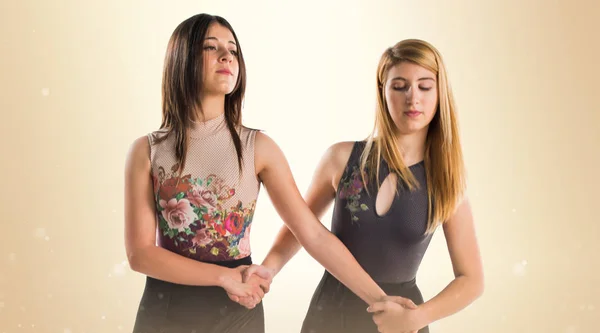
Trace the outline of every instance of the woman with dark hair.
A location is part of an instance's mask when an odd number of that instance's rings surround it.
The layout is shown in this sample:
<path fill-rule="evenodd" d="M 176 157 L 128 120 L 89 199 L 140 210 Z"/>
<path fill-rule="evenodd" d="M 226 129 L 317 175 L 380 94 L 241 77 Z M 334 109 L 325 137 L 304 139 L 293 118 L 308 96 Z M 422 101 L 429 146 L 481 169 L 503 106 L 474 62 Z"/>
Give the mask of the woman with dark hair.
<path fill-rule="evenodd" d="M 298 241 L 312 256 L 367 304 L 372 304 L 386 296 L 382 289 L 367 275 L 344 245 L 318 221 L 300 195 L 284 155 L 275 142 L 263 133 L 243 126 L 241 112 L 246 82 L 245 66 L 240 44 L 230 24 L 222 17 L 200 14 L 183 21 L 174 31 L 169 42 L 165 59 L 162 90 L 163 120 L 160 129 L 135 140 L 127 156 L 125 172 L 125 234 L 126 250 L 131 268 L 148 276 L 135 322 L 134 332 L 199 332 L 264 332 L 264 317 L 261 299 L 267 291 L 272 277 L 268 270 L 259 267 L 248 281 L 242 281 L 242 271 L 252 264 L 249 238 L 256 201 L 262 183 L 265 187 L 277 211 Z M 231 300 L 243 300 L 245 307 Z"/>

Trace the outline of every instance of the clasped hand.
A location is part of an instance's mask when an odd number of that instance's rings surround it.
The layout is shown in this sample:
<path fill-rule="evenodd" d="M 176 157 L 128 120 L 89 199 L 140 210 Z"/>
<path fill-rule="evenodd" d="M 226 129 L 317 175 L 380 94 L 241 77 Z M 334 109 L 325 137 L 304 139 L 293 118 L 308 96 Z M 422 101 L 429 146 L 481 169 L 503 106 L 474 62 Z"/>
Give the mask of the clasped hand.
<path fill-rule="evenodd" d="M 237 273 L 232 275 L 232 281 L 225 286 L 225 289 L 229 298 L 233 301 L 249 309 L 254 308 L 257 304 L 261 302 L 265 294 L 269 292 L 273 276 L 272 272 L 264 266 L 254 264 L 249 266 L 241 266 L 233 270 Z"/>
<path fill-rule="evenodd" d="M 373 314 L 373 320 L 377 326 L 380 333 L 417 333 L 419 329 L 425 326 L 422 314 L 418 306 L 410 299 L 398 296 L 385 296 L 384 298 L 368 307 L 367 311 Z"/>
<path fill-rule="evenodd" d="M 377 327 L 379 332 L 384 333 L 417 333 L 419 329 L 425 326 L 423 318 L 418 306 L 410 299 L 398 296 L 385 296 L 384 298 L 368 307 L 367 311 L 373 315 L 373 320 Z M 254 308 L 257 304 L 261 302 L 265 294 L 269 292 L 273 276 L 272 272 L 263 266 L 259 265 L 253 265 L 249 266 L 241 266 L 234 269 L 234 273 L 231 280 L 225 287 L 228 297 L 233 301 L 249 309 Z"/>

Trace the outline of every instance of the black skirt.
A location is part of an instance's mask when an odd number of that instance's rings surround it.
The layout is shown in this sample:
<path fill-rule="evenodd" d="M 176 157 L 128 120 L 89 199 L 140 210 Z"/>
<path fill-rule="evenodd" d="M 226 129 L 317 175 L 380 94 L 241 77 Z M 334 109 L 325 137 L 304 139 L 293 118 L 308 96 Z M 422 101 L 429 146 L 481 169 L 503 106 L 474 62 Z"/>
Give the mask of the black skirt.
<path fill-rule="evenodd" d="M 367 311 L 368 305 L 334 277 L 326 271 L 313 295 L 308 311 L 303 323 L 301 333 L 320 333 L 324 332 L 331 333 L 378 333 L 377 327 L 373 320 L 372 314 Z M 415 280 L 402 283 L 378 283 L 387 295 L 394 296 L 399 296 L 411 299 L 417 305 L 423 304 L 424 300 Z M 429 328 L 425 327 L 417 332 L 421 333 L 429 333 Z"/>
<path fill-rule="evenodd" d="M 235 302 L 231 301 L 223 288 L 212 286 L 195 286 L 181 285 L 147 277 L 144 291 L 139 306 L 134 326 L 133 333 L 250 333 L 264 333 L 264 310 L 261 302 L 254 309 L 248 309 Z M 242 265 L 249 265 L 253 262 L 248 258 L 217 264 L 232 268 Z"/>

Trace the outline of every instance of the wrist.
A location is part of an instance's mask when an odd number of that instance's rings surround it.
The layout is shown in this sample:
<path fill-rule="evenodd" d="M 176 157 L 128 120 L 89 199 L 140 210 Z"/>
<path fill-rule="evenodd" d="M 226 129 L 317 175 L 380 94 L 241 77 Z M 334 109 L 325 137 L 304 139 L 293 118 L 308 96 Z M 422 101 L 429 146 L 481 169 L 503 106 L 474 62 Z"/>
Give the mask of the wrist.
<path fill-rule="evenodd" d="M 232 272 L 233 274 L 233 269 L 228 268 L 224 267 L 219 267 L 219 270 L 217 274 L 217 279 L 215 284 L 219 287 L 226 289 L 226 287 L 230 284 L 233 279 Z"/>
<path fill-rule="evenodd" d="M 262 266 L 266 269 L 272 278 L 274 278 L 280 271 L 282 267 L 281 267 L 270 261 L 266 258 L 261 265 Z"/>
<path fill-rule="evenodd" d="M 377 293 L 367 295 L 366 303 L 370 306 L 374 304 L 375 303 L 380 302 L 385 299 L 386 296 L 389 296 L 381 289 L 379 289 Z"/>
<path fill-rule="evenodd" d="M 429 307 L 427 303 L 424 303 L 419 306 L 414 310 L 415 312 L 416 321 L 420 329 L 421 328 L 429 325 L 435 320 L 433 320 L 431 312 Z"/>

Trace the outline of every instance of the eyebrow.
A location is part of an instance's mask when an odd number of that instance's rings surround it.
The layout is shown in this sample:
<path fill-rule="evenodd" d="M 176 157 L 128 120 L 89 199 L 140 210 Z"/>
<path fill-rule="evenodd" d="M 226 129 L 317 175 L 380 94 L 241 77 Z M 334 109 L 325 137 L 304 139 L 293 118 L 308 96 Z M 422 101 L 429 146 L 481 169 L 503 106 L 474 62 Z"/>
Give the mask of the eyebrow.
<path fill-rule="evenodd" d="M 205 40 L 219 40 L 215 37 L 206 37 Z M 235 45 L 233 46 L 237 46 L 237 44 L 233 41 L 229 41 L 229 43 Z"/>
<path fill-rule="evenodd" d="M 435 81 L 435 79 L 430 77 L 422 77 L 418 79 L 418 81 L 422 81 L 427 80 Z M 408 81 L 408 80 L 402 77 L 394 77 L 394 78 L 390 80 L 394 81 L 395 80 Z"/>

